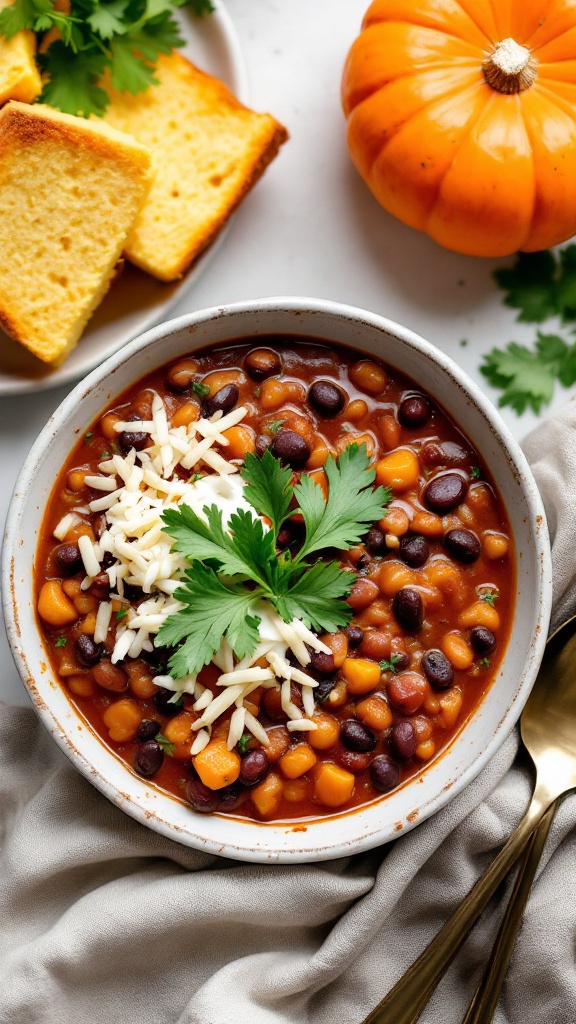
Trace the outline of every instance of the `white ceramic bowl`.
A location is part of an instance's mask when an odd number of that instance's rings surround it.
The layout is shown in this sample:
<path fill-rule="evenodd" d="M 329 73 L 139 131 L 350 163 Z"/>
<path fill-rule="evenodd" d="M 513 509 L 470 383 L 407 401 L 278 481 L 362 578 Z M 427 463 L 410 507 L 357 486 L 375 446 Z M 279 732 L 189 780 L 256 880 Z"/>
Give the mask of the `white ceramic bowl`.
<path fill-rule="evenodd" d="M 334 858 L 371 848 L 398 837 L 446 804 L 476 776 L 511 731 L 527 698 L 541 660 L 547 632 L 551 599 L 551 567 L 544 511 L 530 470 L 520 449 L 481 390 L 448 357 L 413 333 L 379 316 L 334 302 L 301 298 L 270 298 L 204 310 L 158 326 L 121 349 L 77 386 L 56 411 L 32 449 L 19 478 L 9 513 L 3 559 L 4 602 L 9 636 L 16 663 L 42 721 L 71 760 L 109 799 L 142 823 L 186 845 L 238 859 L 273 862 L 294 862 Z M 508 510 L 518 555 L 516 609 L 509 645 L 497 678 L 475 714 L 444 753 L 396 791 L 360 809 L 311 821 L 262 824 L 223 815 L 202 816 L 131 772 L 80 719 L 51 670 L 35 618 L 32 584 L 35 549 L 47 497 L 74 441 L 118 393 L 156 367 L 210 343 L 242 337 L 280 333 L 330 339 L 373 354 L 411 377 L 443 406 L 485 459 Z"/>

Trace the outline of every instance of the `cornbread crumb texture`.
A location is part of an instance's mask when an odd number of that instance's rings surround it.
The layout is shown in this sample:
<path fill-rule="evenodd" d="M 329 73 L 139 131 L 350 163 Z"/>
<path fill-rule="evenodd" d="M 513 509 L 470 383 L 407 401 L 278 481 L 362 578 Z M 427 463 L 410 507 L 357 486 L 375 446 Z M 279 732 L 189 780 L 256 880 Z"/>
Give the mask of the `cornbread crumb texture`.
<path fill-rule="evenodd" d="M 96 124 L 41 106 L 9 102 L 0 112 L 0 326 L 46 363 L 60 363 L 77 342 L 89 318 L 107 290 L 128 233 L 151 183 L 150 158 L 147 149 L 103 124 Z"/>
<path fill-rule="evenodd" d="M 105 120 L 120 130 L 131 134 L 151 150 L 155 179 L 126 245 L 125 254 L 129 260 L 161 280 L 170 281 L 181 277 L 193 261 L 214 239 L 242 198 L 256 182 L 288 136 L 286 130 L 270 115 L 257 113 L 243 106 L 221 81 L 197 69 L 179 53 L 160 57 L 157 68 L 158 85 L 137 96 L 111 91 L 112 101 Z"/>
<path fill-rule="evenodd" d="M 30 31 L 17 32 L 10 40 L 0 36 L 0 106 L 11 99 L 29 103 L 33 102 L 40 94 L 42 87 L 40 75 L 35 62 L 36 38 L 34 33 Z M 11 5 L 12 0 L 0 0 L 0 10 Z"/>

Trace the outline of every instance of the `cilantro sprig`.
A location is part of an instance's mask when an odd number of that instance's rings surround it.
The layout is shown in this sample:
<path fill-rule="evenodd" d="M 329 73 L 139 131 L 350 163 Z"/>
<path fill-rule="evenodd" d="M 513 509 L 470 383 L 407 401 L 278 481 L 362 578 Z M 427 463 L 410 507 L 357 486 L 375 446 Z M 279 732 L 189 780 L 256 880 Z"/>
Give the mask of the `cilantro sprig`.
<path fill-rule="evenodd" d="M 518 321 L 540 324 L 554 317 L 559 318 L 560 326 L 554 334 L 538 330 L 533 348 L 512 341 L 504 348 L 494 348 L 485 357 L 480 369 L 492 386 L 501 391 L 499 406 L 511 406 L 519 416 L 530 407 L 537 415 L 552 400 L 556 381 L 568 388 L 576 383 L 576 343 L 570 335 L 576 323 L 576 244 L 568 246 L 556 254 L 547 250 L 531 254 L 519 253 L 513 266 L 496 271 L 495 279 L 505 293 L 504 304 L 518 310 Z"/>
<path fill-rule="evenodd" d="M 344 550 L 359 542 L 369 526 L 384 515 L 392 494 L 388 488 L 374 487 L 375 471 L 370 466 L 365 446 L 350 445 L 337 461 L 330 457 L 324 466 L 328 480 L 328 498 L 312 478 L 304 474 L 296 484 L 292 484 L 292 471 L 266 450 L 261 458 L 248 453 L 241 474 L 245 482 L 244 497 L 258 515 L 241 508 L 233 513 L 226 529 L 220 509 L 215 505 L 204 507 L 205 522 L 188 505 L 163 512 L 164 530 L 174 539 L 175 547 L 190 563 L 174 596 L 184 607 L 168 618 L 157 635 L 156 645 L 177 647 L 169 662 L 170 673 L 176 678 L 198 671 L 211 661 L 224 636 L 239 659 L 253 653 L 259 641 L 260 614 L 267 601 L 287 623 L 298 617 L 312 630 L 332 632 L 349 623 L 352 612 L 345 599 L 351 590 L 355 575 L 341 568 L 337 561 L 319 558 L 331 549 Z M 284 522 L 298 512 L 304 523 L 304 537 L 297 554 L 287 550 L 277 553 L 277 535 Z M 269 529 L 265 529 L 261 516 L 270 521 Z"/>
<path fill-rule="evenodd" d="M 189 6 L 193 13 L 200 16 L 213 10 L 212 0 L 71 0 L 69 12 L 55 9 L 55 0 L 16 0 L 0 12 L 0 34 L 9 39 L 22 30 L 34 31 L 40 45 L 45 34 L 55 30 L 58 36 L 42 51 L 38 45 L 37 61 L 43 74 L 43 89 L 40 100 L 65 112 L 87 117 L 91 115 L 103 116 L 109 103 L 107 80 L 117 90 L 137 95 L 158 82 L 154 73 L 158 57 L 184 45 L 179 26 L 173 14 L 181 6 Z"/>

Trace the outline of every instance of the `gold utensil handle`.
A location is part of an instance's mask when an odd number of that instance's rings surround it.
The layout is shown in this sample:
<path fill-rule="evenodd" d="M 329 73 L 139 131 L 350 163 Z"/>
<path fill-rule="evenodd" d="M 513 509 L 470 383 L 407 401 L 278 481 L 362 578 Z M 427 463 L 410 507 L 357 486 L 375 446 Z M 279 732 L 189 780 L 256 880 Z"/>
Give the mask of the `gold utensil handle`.
<path fill-rule="evenodd" d="M 511 959 L 526 903 L 554 816 L 561 802 L 560 797 L 546 811 L 527 846 L 498 934 L 494 943 L 486 969 L 473 997 L 462 1024 L 490 1024 L 495 1010 L 502 985 Z"/>
<path fill-rule="evenodd" d="M 548 789 L 537 784 L 532 800 L 525 815 L 502 849 L 453 914 L 415 962 L 378 1005 L 365 1019 L 363 1024 L 416 1024 L 419 1016 L 467 935 L 498 886 L 521 854 L 544 813 L 558 794 L 550 793 Z"/>

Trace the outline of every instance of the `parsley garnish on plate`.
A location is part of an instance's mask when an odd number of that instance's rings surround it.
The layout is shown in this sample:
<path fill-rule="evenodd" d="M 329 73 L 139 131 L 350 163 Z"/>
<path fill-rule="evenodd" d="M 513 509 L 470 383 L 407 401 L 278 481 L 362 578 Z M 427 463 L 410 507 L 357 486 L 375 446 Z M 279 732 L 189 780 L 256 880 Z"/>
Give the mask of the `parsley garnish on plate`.
<path fill-rule="evenodd" d="M 495 348 L 485 357 L 480 369 L 492 386 L 501 391 L 499 406 L 511 406 L 520 416 L 528 407 L 537 413 L 552 400 L 556 379 L 566 388 L 576 383 L 576 342 L 564 326 L 576 323 L 576 245 L 570 245 L 557 254 L 547 251 L 518 255 L 513 266 L 495 271 L 496 281 L 506 294 L 504 302 L 519 311 L 517 320 L 525 322 L 540 324 L 554 317 L 559 318 L 561 326 L 553 333 L 538 331 L 532 348 L 512 341 L 504 348 Z"/>
<path fill-rule="evenodd" d="M 101 78 L 106 71 L 114 89 L 135 95 L 158 83 L 154 73 L 157 57 L 185 44 L 173 14 L 178 7 L 187 6 L 198 16 L 214 10 L 209 0 L 71 0 L 69 12 L 56 10 L 54 0 L 16 0 L 0 12 L 0 34 L 9 39 L 23 29 L 35 32 L 40 43 L 45 33 L 55 29 L 59 35 L 43 52 L 38 52 L 37 59 L 44 76 L 44 85 L 40 100 L 65 112 L 87 117 L 93 114 L 103 117 L 109 102 L 109 97 Z"/>
<path fill-rule="evenodd" d="M 365 445 L 352 444 L 336 461 L 330 456 L 324 468 L 328 479 L 328 499 L 310 476 L 303 474 L 296 485 L 292 485 L 292 469 L 283 466 L 267 449 L 261 459 L 249 452 L 241 473 L 246 484 L 244 494 L 246 501 L 271 524 L 266 530 L 262 519 L 241 508 L 232 514 L 227 530 L 218 506 L 204 507 L 207 523 L 186 505 L 163 512 L 164 530 L 174 539 L 176 548 L 190 564 L 174 597 L 185 606 L 167 619 L 156 636 L 156 646 L 179 646 L 169 661 L 170 674 L 177 678 L 196 672 L 211 661 L 225 636 L 238 659 L 253 653 L 259 641 L 259 605 L 268 601 L 286 623 L 298 617 L 311 630 L 332 632 L 349 623 L 352 612 L 345 600 L 356 577 L 333 560 L 325 561 L 319 556 L 333 549 L 346 550 L 361 539 L 370 525 L 384 516 L 392 493 L 382 486 L 374 488 L 375 470 L 370 467 Z M 303 518 L 304 536 L 298 553 L 276 552 L 278 530 L 297 510 Z"/>

